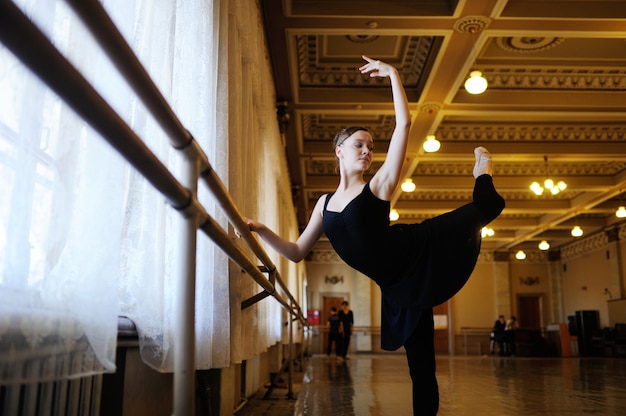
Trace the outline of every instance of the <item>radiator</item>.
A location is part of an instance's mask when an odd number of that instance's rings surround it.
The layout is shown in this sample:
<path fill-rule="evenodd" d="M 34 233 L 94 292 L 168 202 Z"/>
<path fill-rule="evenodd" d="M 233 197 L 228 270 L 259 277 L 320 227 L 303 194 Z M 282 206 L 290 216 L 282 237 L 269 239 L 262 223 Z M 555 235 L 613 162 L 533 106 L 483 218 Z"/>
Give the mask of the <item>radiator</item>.
<path fill-rule="evenodd" d="M 102 374 L 89 377 L 76 379 L 17 385 L 6 385 L 0 386 L 0 416 L 98 416 L 100 412 L 100 404 L 102 385 Z"/>

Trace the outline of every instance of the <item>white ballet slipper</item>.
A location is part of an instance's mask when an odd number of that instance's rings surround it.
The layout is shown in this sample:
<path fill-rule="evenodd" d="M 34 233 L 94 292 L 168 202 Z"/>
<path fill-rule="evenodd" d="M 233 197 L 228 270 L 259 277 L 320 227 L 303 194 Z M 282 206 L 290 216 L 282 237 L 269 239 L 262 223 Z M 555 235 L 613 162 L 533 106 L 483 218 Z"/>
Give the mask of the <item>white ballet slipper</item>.
<path fill-rule="evenodd" d="M 491 156 L 487 149 L 481 146 L 474 149 L 474 152 L 476 160 L 475 165 L 473 169 L 473 176 L 476 178 L 484 174 L 492 175 L 493 171 L 493 166 Z"/>

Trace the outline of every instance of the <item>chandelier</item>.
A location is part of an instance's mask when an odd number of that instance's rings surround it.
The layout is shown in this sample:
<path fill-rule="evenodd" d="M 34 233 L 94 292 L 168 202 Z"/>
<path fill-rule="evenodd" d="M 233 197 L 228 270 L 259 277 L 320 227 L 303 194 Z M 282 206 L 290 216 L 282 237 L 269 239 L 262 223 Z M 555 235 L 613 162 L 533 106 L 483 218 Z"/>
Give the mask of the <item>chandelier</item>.
<path fill-rule="evenodd" d="M 548 190 L 552 195 L 556 195 L 567 188 L 567 184 L 562 180 L 557 182 L 550 178 L 549 173 L 548 164 L 548 160 L 547 156 L 544 156 L 545 168 L 545 174 L 546 178 L 543 182 L 543 185 L 536 181 L 533 182 L 530 186 L 531 191 L 537 195 L 542 195 L 545 190 Z"/>

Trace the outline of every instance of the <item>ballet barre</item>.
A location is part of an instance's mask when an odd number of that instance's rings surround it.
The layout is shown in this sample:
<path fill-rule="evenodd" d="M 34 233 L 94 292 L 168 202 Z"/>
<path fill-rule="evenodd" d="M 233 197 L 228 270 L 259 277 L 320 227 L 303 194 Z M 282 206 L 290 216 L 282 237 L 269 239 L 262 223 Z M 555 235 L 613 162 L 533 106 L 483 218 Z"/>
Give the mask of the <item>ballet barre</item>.
<path fill-rule="evenodd" d="M 263 288 L 263 292 L 243 301 L 241 307 L 246 308 L 269 296 L 275 298 L 289 313 L 289 360 L 293 360 L 293 334 L 291 322 L 296 320 L 307 326 L 301 309 L 266 252 L 252 234 L 223 183 L 210 165 L 207 157 L 189 131 L 185 129 L 98 0 L 66 0 L 85 23 L 109 57 L 169 137 L 172 147 L 183 152 L 186 162 L 181 183 L 149 149 L 138 136 L 97 92 L 74 66 L 59 52 L 42 32 L 11 1 L 0 1 L 0 39 L 25 65 L 54 91 L 79 115 L 99 133 L 123 157 L 149 181 L 187 221 L 178 238 L 179 246 L 185 254 L 181 266 L 181 277 L 177 279 L 175 313 L 177 346 L 174 361 L 174 415 L 195 415 L 195 269 L 197 228 L 201 230 L 210 238 L 239 266 Z M 200 177 L 206 185 L 233 226 L 263 266 L 255 265 L 196 199 L 197 184 Z M 289 366 L 289 394 L 292 393 L 292 366 Z M 282 289 L 282 293 L 277 292 L 276 285 Z"/>

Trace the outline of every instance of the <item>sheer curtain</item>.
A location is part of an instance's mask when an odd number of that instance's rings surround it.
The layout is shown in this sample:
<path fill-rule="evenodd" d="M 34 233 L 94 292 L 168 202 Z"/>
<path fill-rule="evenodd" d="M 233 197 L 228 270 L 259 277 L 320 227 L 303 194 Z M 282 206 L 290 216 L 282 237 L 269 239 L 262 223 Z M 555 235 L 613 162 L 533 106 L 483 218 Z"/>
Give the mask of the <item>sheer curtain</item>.
<path fill-rule="evenodd" d="M 182 219 L 150 185 L 0 43 L 0 291 L 0 371 L 3 383 L 64 378 L 114 370 L 118 315 L 128 315 L 138 326 L 143 361 L 160 371 L 171 371 L 174 344 L 172 314 L 172 285 L 176 278 L 174 234 Z M 184 0 L 161 2 L 146 0 L 105 0 L 101 2 L 185 127 L 194 135 L 244 215 L 264 220 L 278 232 L 293 239 L 297 234 L 286 164 L 276 121 L 274 92 L 258 4 L 243 0 Z M 284 316 L 279 304 L 269 298 L 241 312 L 240 302 L 260 290 L 257 284 L 238 270 L 210 240 L 200 233 L 198 237 L 196 332 L 198 369 L 225 367 L 258 354 L 282 339 Z M 22 0 L 14 2 L 27 14 L 174 173 L 182 163 L 157 124 L 64 1 Z M 284 277 L 295 288 L 300 267 L 289 263 L 269 251 Z M 228 224 L 201 183 L 198 199 L 226 230 Z"/>
<path fill-rule="evenodd" d="M 0 252 L 0 371 L 3 383 L 52 379 L 112 370 L 114 365 L 117 318 L 117 293 L 120 259 L 119 244 L 124 214 L 121 195 L 113 190 L 121 189 L 126 181 L 126 170 L 120 158 L 50 91 L 35 78 L 0 44 L 0 106 Z M 71 13 L 56 2 L 25 2 L 19 4 L 29 15 L 46 16 L 36 20 L 40 28 L 55 39 L 55 44 L 79 66 L 101 67 L 100 76 L 106 78 L 111 69 L 85 43 L 84 32 L 73 23 Z M 80 55 L 70 53 L 79 49 L 90 52 Z"/>
<path fill-rule="evenodd" d="M 171 370 L 171 302 L 172 256 L 175 252 L 171 237 L 180 215 L 168 206 L 162 197 L 56 96 L 36 79 L 7 49 L 0 45 L 0 354 L 0 371 L 3 383 L 63 378 L 114 370 L 118 314 L 126 314 L 136 322 L 142 339 L 142 352 L 146 362 L 162 371 Z M 177 114 L 212 159 L 223 153 L 224 145 L 216 145 L 217 91 L 215 12 L 212 1 L 165 2 L 110 0 L 103 4 Z M 169 142 L 71 10 L 63 1 L 17 1 L 18 5 L 83 74 L 168 167 L 175 171 L 179 162 Z M 228 365 L 229 337 L 213 328 L 215 322 L 222 324 L 229 321 L 228 284 L 225 274 L 227 260 L 206 238 L 200 237 L 199 271 L 199 303 L 205 309 L 198 320 L 203 367 Z M 206 208 L 212 212 L 210 198 L 203 196 Z"/>

